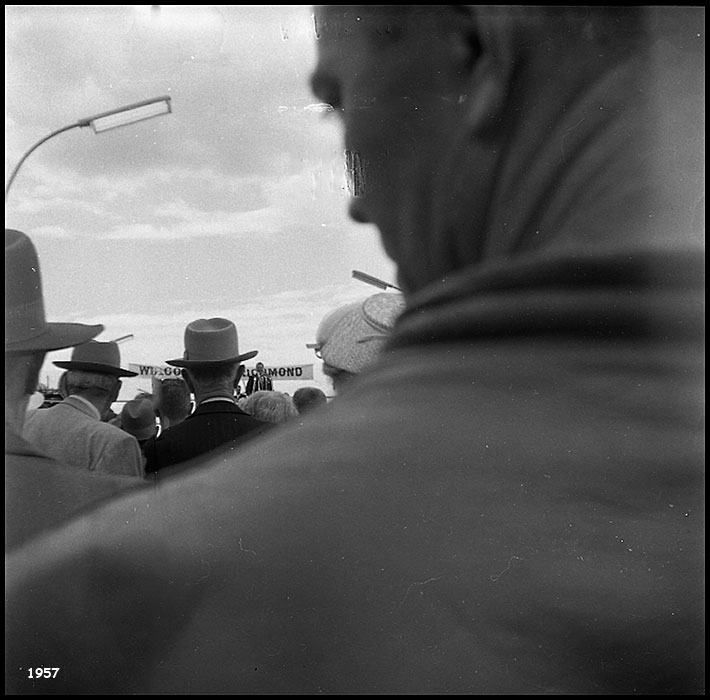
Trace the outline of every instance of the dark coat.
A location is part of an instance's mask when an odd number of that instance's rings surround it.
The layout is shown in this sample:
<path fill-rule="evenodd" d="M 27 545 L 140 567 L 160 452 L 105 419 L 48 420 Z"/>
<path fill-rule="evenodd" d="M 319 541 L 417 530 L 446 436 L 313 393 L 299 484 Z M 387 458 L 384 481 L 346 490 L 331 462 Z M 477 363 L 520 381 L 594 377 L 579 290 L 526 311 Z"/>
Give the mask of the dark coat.
<path fill-rule="evenodd" d="M 588 317 L 570 300 L 581 322 L 556 336 L 544 332 L 554 320 L 543 316 L 538 333 L 510 334 L 511 323 L 522 329 L 527 308 L 520 300 L 517 318 L 501 316 L 496 334 L 482 322 L 475 294 L 467 316 L 451 322 L 446 339 L 427 343 L 440 310 L 395 332 L 393 349 L 317 417 L 305 416 L 231 452 L 226 446 L 166 485 L 84 516 L 59 533 L 10 562 L 13 659 L 47 659 L 74 672 L 52 680 L 68 694 L 89 690 L 115 694 L 176 694 L 188 686 L 206 694 L 382 694 L 453 693 L 476 694 L 622 694 L 695 693 L 701 684 L 703 492 L 702 418 L 691 406 L 701 388 L 702 342 L 673 335 L 665 323 L 653 339 L 629 331 L 623 344 L 615 332 L 593 338 L 584 325 Z M 689 296 L 675 306 L 681 330 L 692 326 L 687 310 L 703 307 Z M 13 671 L 11 687 L 27 694 L 37 689 L 24 675 Z M 223 408 L 212 404 L 208 416 L 188 418 L 183 428 L 205 424 Z M 105 673 L 88 673 L 84 663 L 89 656 Z"/>
<path fill-rule="evenodd" d="M 378 169 L 396 121 L 430 100 L 438 103 L 415 117 L 426 125 L 452 92 L 407 91 L 422 73 L 402 69 L 416 38 L 375 36 L 391 17 L 375 6 L 321 23 L 322 68 L 356 105 L 344 112 L 356 128 L 368 85 L 398 90 L 407 101 L 381 109 L 353 138 L 366 154 L 375 152 L 375 188 L 397 179 L 410 186 L 392 190 L 390 242 L 408 290 L 406 307 L 379 358 L 319 414 L 301 417 L 234 451 L 221 450 L 169 485 L 114 501 L 6 559 L 6 694 L 203 695 L 704 695 L 704 471 L 704 253 L 697 209 L 705 190 L 679 153 L 701 144 L 702 51 L 693 54 L 698 72 L 671 69 L 690 63 L 690 39 L 699 27 L 696 8 L 672 8 L 672 22 L 658 16 L 658 39 L 630 32 L 583 47 L 598 25 L 544 17 L 481 11 L 480 36 L 499 42 L 468 67 L 448 55 L 455 19 L 408 23 L 438 56 L 431 64 L 421 50 L 421 69 L 455 71 L 476 90 L 498 70 L 506 75 L 495 120 L 473 115 L 499 97 L 444 109 L 452 136 L 441 159 L 422 144 L 426 172 L 400 174 L 416 118 L 406 119 L 386 167 Z M 462 225 L 483 178 L 490 179 L 491 200 L 475 210 L 485 215 Z M 27 679 L 29 664 L 62 668 L 55 679 Z M 653 61 L 631 52 L 636 40 L 653 42 Z M 575 28 L 572 48 L 558 48 L 564 26 Z M 675 89 L 690 93 L 666 114 Z M 441 74 L 436 86 L 455 84 Z M 381 140 L 371 130 L 383 124 Z"/>
<path fill-rule="evenodd" d="M 258 435 L 273 425 L 259 420 L 246 413 L 229 400 L 200 404 L 187 419 L 163 431 L 157 438 L 153 438 L 146 442 L 144 449 L 146 460 L 146 474 L 152 474 L 166 467 L 183 462 L 209 451 L 227 442 L 241 442 Z"/>

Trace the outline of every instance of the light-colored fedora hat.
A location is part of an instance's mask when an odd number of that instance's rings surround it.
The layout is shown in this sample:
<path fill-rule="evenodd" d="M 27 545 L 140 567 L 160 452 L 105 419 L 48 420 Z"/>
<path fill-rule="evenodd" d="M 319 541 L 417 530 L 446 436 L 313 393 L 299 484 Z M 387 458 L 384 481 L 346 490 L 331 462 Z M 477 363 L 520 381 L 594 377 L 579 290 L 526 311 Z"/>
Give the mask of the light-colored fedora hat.
<path fill-rule="evenodd" d="M 152 402 L 146 398 L 138 398 L 127 401 L 122 408 L 120 415 L 120 425 L 122 429 L 132 435 L 139 440 L 145 440 L 150 438 L 157 434 L 158 427 Z"/>
<path fill-rule="evenodd" d="M 393 328 L 397 319 L 406 306 L 402 294 L 384 292 L 372 295 L 360 302 L 351 303 L 338 308 L 326 315 L 319 325 L 316 335 L 316 342 L 306 346 L 314 349 L 322 360 L 332 366 L 356 374 L 360 372 L 376 358 Z"/>
<path fill-rule="evenodd" d="M 120 367 L 120 352 L 117 342 L 100 342 L 93 340 L 75 347 L 70 360 L 66 361 L 54 361 L 55 366 L 69 370 L 80 370 L 102 374 L 126 377 L 135 377 L 137 373 Z"/>
<path fill-rule="evenodd" d="M 256 356 L 259 351 L 251 351 L 240 355 L 238 345 L 238 334 L 235 324 L 227 319 L 218 317 L 207 319 L 198 319 L 188 324 L 184 334 L 184 344 L 185 348 L 183 358 L 165 361 L 168 364 L 179 367 L 205 366 L 232 363 L 238 363 Z"/>
<path fill-rule="evenodd" d="M 5 353 L 17 353 L 39 351 L 51 351 L 72 347 L 90 340 L 105 329 L 102 325 L 89 325 L 74 323 L 46 322 L 45 310 L 38 257 L 34 245 L 28 236 L 20 231 L 6 228 L 5 234 Z"/>

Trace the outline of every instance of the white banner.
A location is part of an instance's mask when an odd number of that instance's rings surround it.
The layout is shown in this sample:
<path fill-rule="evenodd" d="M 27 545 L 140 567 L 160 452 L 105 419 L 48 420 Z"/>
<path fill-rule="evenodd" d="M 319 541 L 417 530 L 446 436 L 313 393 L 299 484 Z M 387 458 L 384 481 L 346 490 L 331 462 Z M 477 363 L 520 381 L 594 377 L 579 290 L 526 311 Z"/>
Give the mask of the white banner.
<path fill-rule="evenodd" d="M 265 366 L 265 370 L 268 376 L 274 381 L 289 380 L 313 380 L 313 364 L 307 364 L 305 365 L 297 365 Z M 164 379 L 172 377 L 181 377 L 181 368 L 166 365 L 128 364 L 128 369 L 137 373 L 138 377 L 157 379 Z M 255 367 L 246 367 L 243 377 L 245 379 L 256 372 Z"/>
<path fill-rule="evenodd" d="M 129 370 L 137 373 L 139 377 L 163 379 L 171 377 L 181 377 L 181 368 L 168 365 L 160 365 L 158 366 L 142 364 L 129 364 L 128 367 Z"/>
<path fill-rule="evenodd" d="M 313 364 L 307 364 L 304 365 L 264 366 L 266 374 L 273 380 L 313 380 Z M 256 373 L 255 367 L 245 367 L 244 379 Z"/>

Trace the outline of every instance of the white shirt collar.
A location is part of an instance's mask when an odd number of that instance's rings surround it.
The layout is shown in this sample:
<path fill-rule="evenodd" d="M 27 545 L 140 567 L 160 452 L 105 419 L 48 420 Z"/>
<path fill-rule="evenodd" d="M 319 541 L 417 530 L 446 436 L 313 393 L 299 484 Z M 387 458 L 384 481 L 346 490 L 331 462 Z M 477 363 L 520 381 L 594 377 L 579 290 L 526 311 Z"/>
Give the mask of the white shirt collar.
<path fill-rule="evenodd" d="M 225 401 L 233 404 L 237 404 L 235 400 L 228 397 L 213 397 L 200 401 L 198 405 L 206 404 L 212 402 Z"/>

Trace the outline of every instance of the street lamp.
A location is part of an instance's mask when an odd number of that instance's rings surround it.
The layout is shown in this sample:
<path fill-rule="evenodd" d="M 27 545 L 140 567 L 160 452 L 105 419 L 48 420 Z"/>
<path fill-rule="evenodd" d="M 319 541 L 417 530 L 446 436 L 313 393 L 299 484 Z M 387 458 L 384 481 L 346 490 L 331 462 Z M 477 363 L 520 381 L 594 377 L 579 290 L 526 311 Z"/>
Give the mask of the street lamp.
<path fill-rule="evenodd" d="M 7 201 L 9 190 L 21 166 L 30 154 L 42 144 L 56 135 L 74 128 L 91 126 L 96 134 L 115 128 L 131 124 L 165 114 L 171 113 L 171 96 L 161 96 L 118 108 L 89 117 L 81 119 L 74 123 L 63 127 L 52 132 L 38 141 L 22 156 L 12 172 L 5 188 L 5 201 Z"/>
<path fill-rule="evenodd" d="M 377 287 L 384 290 L 391 288 L 401 292 L 401 289 L 391 284 L 373 276 L 357 270 L 352 270 L 352 277 L 358 280 Z"/>

